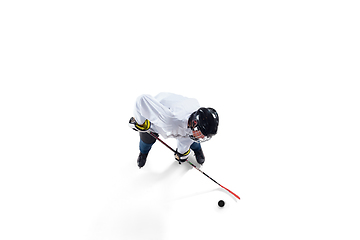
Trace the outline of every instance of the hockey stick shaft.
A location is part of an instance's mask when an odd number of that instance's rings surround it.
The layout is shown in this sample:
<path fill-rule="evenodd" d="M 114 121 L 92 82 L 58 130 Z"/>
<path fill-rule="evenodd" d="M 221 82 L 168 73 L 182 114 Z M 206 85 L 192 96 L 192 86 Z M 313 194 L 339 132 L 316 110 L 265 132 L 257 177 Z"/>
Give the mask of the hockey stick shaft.
<path fill-rule="evenodd" d="M 233 192 L 223 186 L 217 182 L 212 178 L 204 172 L 198 168 L 192 163 L 190 161 L 186 160 L 186 162 L 187 162 L 193 167 L 202 173 L 207 177 L 224 189 L 226 190 L 240 200 L 240 197 Z M 153 137 L 158 140 L 171 150 L 175 153 L 176 153 L 176 151 L 163 141 L 153 133 L 151 132 L 148 133 Z"/>
<path fill-rule="evenodd" d="M 161 142 L 162 143 L 172 151 L 175 153 L 177 152 L 167 144 L 153 133 L 151 132 L 149 132 L 150 135 Z"/>
<path fill-rule="evenodd" d="M 210 179 L 221 187 L 226 190 L 232 194 L 237 198 L 240 200 L 240 197 L 236 194 L 230 190 L 223 186 L 217 182 L 212 178 L 204 172 L 195 166 L 194 164 L 187 160 L 188 163 L 196 169 L 202 173 Z"/>

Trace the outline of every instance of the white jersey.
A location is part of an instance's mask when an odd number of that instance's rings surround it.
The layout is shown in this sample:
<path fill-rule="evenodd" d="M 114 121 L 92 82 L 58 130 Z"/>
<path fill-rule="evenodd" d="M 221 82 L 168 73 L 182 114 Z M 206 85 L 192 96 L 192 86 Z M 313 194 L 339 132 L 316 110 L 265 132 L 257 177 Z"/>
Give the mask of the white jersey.
<path fill-rule="evenodd" d="M 151 123 L 151 131 L 158 133 L 163 137 L 166 138 L 172 137 L 177 139 L 177 146 L 179 154 L 187 152 L 194 141 L 188 137 L 193 133 L 188 126 L 188 120 L 191 114 L 199 109 L 200 105 L 196 99 L 184 97 L 180 95 L 169 93 L 161 93 L 154 97 L 149 95 L 142 95 L 137 98 L 134 111 L 134 117 L 137 123 L 143 124 L 147 118 Z"/>

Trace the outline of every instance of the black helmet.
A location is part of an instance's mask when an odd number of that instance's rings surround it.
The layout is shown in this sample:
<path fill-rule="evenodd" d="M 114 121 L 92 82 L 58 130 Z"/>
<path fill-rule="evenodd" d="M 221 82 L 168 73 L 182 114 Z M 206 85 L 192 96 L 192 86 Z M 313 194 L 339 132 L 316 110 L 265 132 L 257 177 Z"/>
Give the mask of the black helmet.
<path fill-rule="evenodd" d="M 218 127 L 219 121 L 219 117 L 215 109 L 211 108 L 200 108 L 190 116 L 189 121 L 189 126 L 192 130 L 193 131 L 201 131 L 201 133 L 206 137 L 200 138 L 192 135 L 190 138 L 195 141 L 201 142 L 209 140 L 212 136 L 216 135 Z"/>

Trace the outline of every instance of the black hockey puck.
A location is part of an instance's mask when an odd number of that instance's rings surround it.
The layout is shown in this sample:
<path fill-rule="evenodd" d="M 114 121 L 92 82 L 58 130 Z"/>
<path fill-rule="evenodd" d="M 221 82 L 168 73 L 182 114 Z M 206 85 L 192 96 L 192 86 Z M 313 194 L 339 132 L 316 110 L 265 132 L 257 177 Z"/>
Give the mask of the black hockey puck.
<path fill-rule="evenodd" d="M 220 200 L 218 203 L 219 208 L 220 207 L 224 207 L 225 203 L 223 200 Z"/>

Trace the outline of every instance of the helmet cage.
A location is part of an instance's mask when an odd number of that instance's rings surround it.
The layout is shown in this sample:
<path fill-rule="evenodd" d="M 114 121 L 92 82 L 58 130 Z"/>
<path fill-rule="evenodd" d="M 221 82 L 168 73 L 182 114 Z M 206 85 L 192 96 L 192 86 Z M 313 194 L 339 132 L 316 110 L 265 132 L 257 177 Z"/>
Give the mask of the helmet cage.
<path fill-rule="evenodd" d="M 193 131 L 193 135 L 188 136 L 191 137 L 189 138 L 196 142 L 200 143 L 205 142 L 211 139 L 212 138 L 212 134 L 211 136 L 205 136 L 201 131 L 198 126 L 194 126 L 196 127 L 192 127 L 191 130 Z"/>

